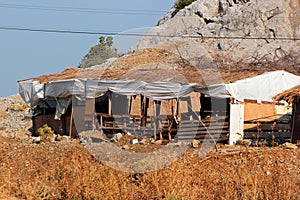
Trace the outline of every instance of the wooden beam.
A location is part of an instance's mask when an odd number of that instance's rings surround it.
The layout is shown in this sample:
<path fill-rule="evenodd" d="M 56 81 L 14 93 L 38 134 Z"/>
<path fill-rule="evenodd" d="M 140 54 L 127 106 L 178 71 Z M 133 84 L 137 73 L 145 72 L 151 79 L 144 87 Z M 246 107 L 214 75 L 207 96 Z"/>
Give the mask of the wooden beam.
<path fill-rule="evenodd" d="M 157 128 L 156 130 L 159 130 L 160 140 L 164 139 L 162 137 L 162 123 L 160 117 L 160 111 L 161 105 L 161 101 L 155 101 L 156 116 L 157 122 L 156 124 Z"/>
<path fill-rule="evenodd" d="M 70 138 L 72 136 L 72 132 L 73 122 L 73 118 L 74 110 L 72 105 L 71 108 L 71 112 L 70 121 L 69 134 Z"/>
<path fill-rule="evenodd" d="M 132 98 L 134 97 L 130 96 L 129 107 L 129 114 L 128 112 L 129 116 L 131 114 L 132 106 Z"/>
<path fill-rule="evenodd" d="M 178 121 L 181 121 L 182 117 L 181 116 L 182 112 L 180 104 L 180 100 L 178 97 L 177 102 L 177 113 Z"/>
<path fill-rule="evenodd" d="M 110 91 L 108 94 L 109 97 L 108 102 L 108 114 L 111 115 L 112 115 L 112 95 Z"/>
<path fill-rule="evenodd" d="M 294 102 L 293 110 L 292 125 L 292 142 L 298 144 L 300 141 L 300 96 L 296 97 L 294 98 L 296 98 Z"/>
<path fill-rule="evenodd" d="M 142 117 L 143 121 L 143 126 L 146 126 L 147 122 L 148 109 L 149 105 L 149 100 L 146 96 L 145 98 L 144 111 L 143 119 Z"/>

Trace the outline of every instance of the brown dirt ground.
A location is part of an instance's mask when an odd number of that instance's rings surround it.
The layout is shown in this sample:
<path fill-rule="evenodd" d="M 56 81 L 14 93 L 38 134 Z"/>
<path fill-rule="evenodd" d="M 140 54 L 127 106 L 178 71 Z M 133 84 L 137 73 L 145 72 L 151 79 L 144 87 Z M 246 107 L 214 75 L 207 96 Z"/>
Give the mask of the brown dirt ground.
<path fill-rule="evenodd" d="M 218 152 L 201 159 L 197 155 L 199 149 L 188 149 L 180 159 L 163 169 L 146 173 L 131 173 L 114 170 L 102 164 L 92 157 L 85 147 L 79 144 L 79 141 L 32 144 L 23 140 L 4 138 L 0 136 L 0 199 L 7 199 L 135 199 L 300 199 L 300 149 L 290 150 L 277 147 L 271 148 L 247 148 L 239 146 L 229 151 L 228 147 L 222 146 L 223 151 Z"/>

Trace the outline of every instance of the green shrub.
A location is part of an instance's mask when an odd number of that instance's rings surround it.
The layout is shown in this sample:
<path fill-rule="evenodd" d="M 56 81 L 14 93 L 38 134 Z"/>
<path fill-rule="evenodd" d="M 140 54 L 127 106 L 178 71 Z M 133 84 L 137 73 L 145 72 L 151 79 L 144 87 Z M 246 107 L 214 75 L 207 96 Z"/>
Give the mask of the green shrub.
<path fill-rule="evenodd" d="M 193 2 L 197 0 L 178 0 L 175 4 L 175 6 L 174 6 L 176 10 L 176 12 L 177 12 L 182 9 L 189 5 Z"/>
<path fill-rule="evenodd" d="M 117 50 L 113 45 L 113 37 L 109 36 L 105 38 L 106 37 L 102 36 L 100 37 L 99 38 L 99 42 L 89 50 L 88 54 L 85 55 L 81 62 L 79 66 L 79 68 L 88 68 L 95 65 L 99 65 L 103 63 L 108 59 L 114 57 L 118 57 L 119 55 Z"/>
<path fill-rule="evenodd" d="M 43 142 L 49 142 L 53 139 L 54 135 L 54 130 L 46 124 L 43 125 L 43 126 L 38 129 L 38 132 L 40 136 L 40 141 Z"/>

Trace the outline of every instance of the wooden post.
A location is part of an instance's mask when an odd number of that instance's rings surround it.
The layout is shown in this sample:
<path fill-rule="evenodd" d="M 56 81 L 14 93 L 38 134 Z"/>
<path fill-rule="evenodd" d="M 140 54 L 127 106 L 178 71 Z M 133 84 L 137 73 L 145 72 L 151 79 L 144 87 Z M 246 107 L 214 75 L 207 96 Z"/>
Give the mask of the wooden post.
<path fill-rule="evenodd" d="M 156 113 L 157 123 L 158 121 L 157 125 L 157 129 L 159 130 L 160 137 L 160 141 L 161 140 L 163 139 L 162 134 L 162 127 L 163 127 L 160 117 L 160 113 L 161 101 L 156 101 L 155 108 L 156 106 Z"/>
<path fill-rule="evenodd" d="M 141 108 L 140 106 L 141 111 L 140 109 L 141 112 L 140 117 L 140 125 L 143 126 L 144 124 L 144 118 L 145 112 L 144 114 L 145 110 L 145 101 L 144 103 L 145 96 L 144 95 L 140 95 L 140 100 Z"/>
<path fill-rule="evenodd" d="M 102 129 L 104 127 L 103 124 L 103 116 L 104 115 L 100 114 L 100 128 Z"/>
<path fill-rule="evenodd" d="M 181 122 L 181 116 L 182 112 L 180 104 L 180 100 L 178 97 L 177 102 L 177 111 L 178 121 Z"/>
<path fill-rule="evenodd" d="M 108 114 L 111 115 L 112 115 L 112 95 L 110 91 L 109 90 L 109 94 L 107 95 L 109 95 L 108 108 Z"/>
<path fill-rule="evenodd" d="M 130 96 L 129 107 L 129 114 L 128 112 L 129 116 L 131 114 L 132 106 L 132 96 Z"/>
<path fill-rule="evenodd" d="M 153 108 L 154 122 L 154 126 L 153 124 L 154 130 L 153 132 L 154 138 L 155 141 L 157 138 L 156 133 L 157 135 L 157 120 L 156 109 L 156 105 L 157 101 L 155 100 L 154 100 L 153 104 Z"/>
<path fill-rule="evenodd" d="M 295 98 L 293 107 L 292 128 L 292 142 L 295 143 L 299 143 L 300 141 L 300 96 L 296 97 Z"/>
<path fill-rule="evenodd" d="M 149 104 L 149 100 L 146 96 L 145 98 L 144 111 L 143 122 L 143 126 L 146 126 L 147 124 L 147 120 L 148 110 Z"/>
<path fill-rule="evenodd" d="M 159 124 L 158 122 L 160 131 L 159 132 L 160 136 L 160 140 L 164 139 L 163 138 L 162 133 L 163 125 L 160 119 L 158 120 Z"/>
<path fill-rule="evenodd" d="M 69 133 L 70 138 L 72 135 L 73 119 L 73 116 L 74 110 L 72 105 L 71 110 L 70 122 Z"/>
<path fill-rule="evenodd" d="M 205 101 L 205 95 L 201 93 L 200 96 L 200 117 L 201 119 L 205 119 L 206 116 L 205 115 L 204 103 Z"/>

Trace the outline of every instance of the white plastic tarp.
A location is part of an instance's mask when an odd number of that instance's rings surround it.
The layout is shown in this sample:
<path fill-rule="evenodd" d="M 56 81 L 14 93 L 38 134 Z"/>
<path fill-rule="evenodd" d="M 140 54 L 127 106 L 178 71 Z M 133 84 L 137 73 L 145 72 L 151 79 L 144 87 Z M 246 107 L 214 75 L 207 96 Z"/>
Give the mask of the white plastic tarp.
<path fill-rule="evenodd" d="M 79 79 L 71 79 L 69 80 L 64 80 L 56 81 L 52 81 L 47 84 L 45 84 L 45 97 L 56 97 L 65 98 L 69 97 L 73 95 L 82 95 L 84 92 L 85 82 Z"/>
<path fill-rule="evenodd" d="M 192 85 L 188 84 L 184 84 L 173 82 L 154 82 L 146 84 L 144 89 L 143 94 L 144 95 L 154 100 L 158 100 L 160 101 L 165 100 L 172 99 L 176 98 L 177 99 L 190 93 L 193 92 L 193 88 Z"/>
<path fill-rule="evenodd" d="M 273 101 L 273 97 L 282 92 L 298 85 L 300 85 L 300 76 L 289 73 L 285 71 L 280 70 L 278 71 L 268 72 L 261 75 L 241 80 L 237 81 L 233 83 L 226 84 L 226 89 L 230 94 L 230 96 L 242 102 L 246 99 L 261 101 L 269 101 L 269 102 Z"/>
<path fill-rule="evenodd" d="M 45 85 L 35 81 L 25 81 L 19 82 L 19 93 L 26 103 L 32 107 L 38 104 L 40 100 L 51 96 L 57 100 L 57 117 L 64 112 L 66 108 L 70 103 L 71 97 L 74 97 L 80 101 L 83 101 L 87 98 L 97 98 L 109 91 L 119 94 L 129 96 L 140 94 L 144 95 L 149 98 L 160 101 L 172 99 L 177 99 L 194 91 L 209 95 L 210 97 L 227 98 L 231 97 L 243 102 L 246 99 L 252 99 L 260 101 L 271 101 L 274 96 L 282 92 L 300 84 L 300 77 L 284 71 L 273 71 L 257 76 L 237 81 L 233 83 L 204 86 L 172 82 L 157 82 L 147 83 L 142 81 L 122 80 L 100 80 L 76 79 L 53 81 Z"/>
<path fill-rule="evenodd" d="M 56 98 L 56 102 L 57 102 L 56 106 L 55 119 L 60 119 L 61 115 L 64 114 L 66 114 L 64 113 L 68 110 L 67 109 L 71 103 L 72 98 Z"/>
<path fill-rule="evenodd" d="M 86 87 L 87 91 L 86 95 L 90 97 L 95 96 L 93 97 L 98 97 L 102 95 L 108 91 L 119 94 L 129 96 L 140 94 L 143 92 L 146 82 L 140 81 L 120 80 L 100 80 L 102 81 L 97 81 L 91 82 L 93 81 L 88 81 Z"/>
<path fill-rule="evenodd" d="M 203 94 L 205 94 L 211 97 L 222 98 L 230 98 L 231 96 L 229 92 L 228 92 L 226 88 L 226 84 L 215 84 L 217 85 L 205 86 L 196 86 L 194 87 L 194 91 L 199 92 Z"/>
<path fill-rule="evenodd" d="M 156 100 L 166 100 L 171 99 L 178 98 L 187 94 L 193 91 L 193 85 L 173 82 L 158 82 L 148 83 L 141 81 L 114 80 L 95 80 L 75 79 L 71 79 L 73 80 L 54 81 L 47 84 L 45 88 L 45 96 L 47 97 L 64 98 L 72 96 L 76 96 L 78 98 L 95 98 L 101 96 L 109 91 L 119 94 L 128 96 L 140 94 L 147 96 L 149 98 Z"/>
<path fill-rule="evenodd" d="M 23 82 L 18 82 L 19 92 L 20 95 L 25 102 L 31 107 L 35 106 L 40 100 L 44 98 L 44 84 L 41 84 L 37 81 L 21 81 Z"/>

